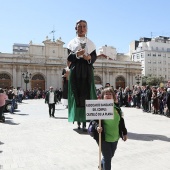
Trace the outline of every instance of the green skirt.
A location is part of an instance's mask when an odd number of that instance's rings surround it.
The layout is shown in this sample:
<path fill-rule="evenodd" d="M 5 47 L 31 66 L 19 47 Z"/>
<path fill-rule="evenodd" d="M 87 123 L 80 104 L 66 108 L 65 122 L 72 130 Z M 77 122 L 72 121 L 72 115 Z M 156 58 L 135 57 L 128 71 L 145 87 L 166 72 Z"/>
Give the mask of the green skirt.
<path fill-rule="evenodd" d="M 76 122 L 74 121 L 81 122 L 86 122 L 86 118 L 85 107 L 77 107 L 76 104 L 75 98 L 73 93 L 71 89 L 71 83 L 69 79 L 68 83 L 68 121 L 71 122 Z M 97 99 L 96 90 L 94 82 L 94 74 L 92 70 L 92 78 L 90 92 L 90 99 L 95 100 Z M 69 78 L 71 77 L 72 72 L 70 69 L 70 74 Z"/>

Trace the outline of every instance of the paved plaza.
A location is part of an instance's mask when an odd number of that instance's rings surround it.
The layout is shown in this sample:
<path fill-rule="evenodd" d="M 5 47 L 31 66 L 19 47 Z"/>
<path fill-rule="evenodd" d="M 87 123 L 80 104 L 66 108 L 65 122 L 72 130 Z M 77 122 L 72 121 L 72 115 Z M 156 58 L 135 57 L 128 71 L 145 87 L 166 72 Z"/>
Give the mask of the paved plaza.
<path fill-rule="evenodd" d="M 48 111 L 48 105 L 44 103 L 44 99 L 39 99 L 35 100 L 24 100 L 22 104 L 19 104 L 18 109 L 14 114 L 6 113 L 6 123 L 0 123 L 0 169 L 7 170 L 98 170 L 98 147 L 95 141 L 88 134 L 76 129 L 78 125 L 68 122 L 67 116 L 67 109 L 61 104 L 56 105 L 55 118 L 49 118 Z M 120 139 L 115 156 L 112 161 L 112 170 L 170 170 L 170 119 L 164 116 L 156 115 L 149 113 L 144 113 L 139 109 L 122 107 L 128 131 L 128 139 L 125 143 Z"/>

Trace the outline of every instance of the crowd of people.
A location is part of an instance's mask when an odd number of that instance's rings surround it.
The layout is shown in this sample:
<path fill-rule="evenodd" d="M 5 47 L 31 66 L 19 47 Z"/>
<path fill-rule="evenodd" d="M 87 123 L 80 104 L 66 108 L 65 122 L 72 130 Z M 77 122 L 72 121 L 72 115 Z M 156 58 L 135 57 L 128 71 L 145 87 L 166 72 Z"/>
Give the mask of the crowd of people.
<path fill-rule="evenodd" d="M 25 99 L 45 99 L 46 93 L 48 92 L 48 88 L 47 90 L 43 90 L 36 88 L 30 90 L 26 90 L 26 91 L 21 88 L 16 89 L 16 88 L 11 87 L 8 89 L 4 89 L 4 92 L 8 95 L 9 99 L 12 99 L 14 95 L 16 100 L 16 101 L 20 103 L 22 103 L 22 100 Z M 62 89 L 60 88 L 61 89 L 56 88 L 55 93 L 56 91 L 57 99 L 60 103 L 61 102 L 62 94 Z"/>
<path fill-rule="evenodd" d="M 0 103 L 3 103 L 3 108 L 1 108 L 2 112 L 1 116 L 3 113 L 3 112 L 5 105 L 7 99 L 11 100 L 11 106 L 10 113 L 14 113 L 15 104 L 18 103 L 22 103 L 23 100 L 30 99 L 45 99 L 46 95 L 47 94 L 49 90 L 47 88 L 46 92 L 45 90 L 40 90 L 42 89 L 35 88 L 31 90 L 27 90 L 25 91 L 21 88 L 16 88 L 12 86 L 9 88 L 1 89 L 1 91 L 0 93 L 5 94 L 7 97 L 3 99 L 2 97 L 3 102 Z M 56 103 L 61 103 L 62 95 L 62 91 L 60 87 L 60 89 L 56 88 L 55 92 L 56 98 Z M 1 96 L 3 96 L 2 94 Z"/>
<path fill-rule="evenodd" d="M 144 84 L 143 86 L 135 85 L 130 89 L 128 86 L 124 89 L 120 87 L 118 89 L 114 89 L 115 92 L 117 97 L 118 101 L 120 107 L 124 106 L 127 107 L 134 107 L 138 109 L 142 109 L 144 113 L 145 112 L 156 114 L 164 115 L 170 117 L 169 111 L 170 109 L 170 81 L 168 81 L 167 85 L 164 87 L 151 86 L 147 85 L 145 86 Z M 103 89 L 99 89 L 97 90 L 98 98 L 100 98 L 101 92 L 99 92 Z M 107 85 L 109 84 L 110 85 L 108 82 Z"/>

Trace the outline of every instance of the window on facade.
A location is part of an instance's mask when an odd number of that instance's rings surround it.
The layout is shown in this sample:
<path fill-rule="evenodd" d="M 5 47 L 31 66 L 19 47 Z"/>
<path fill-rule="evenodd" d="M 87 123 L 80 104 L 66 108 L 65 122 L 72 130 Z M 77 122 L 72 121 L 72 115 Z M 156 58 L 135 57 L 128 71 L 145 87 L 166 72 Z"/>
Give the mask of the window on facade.
<path fill-rule="evenodd" d="M 153 56 L 156 56 L 156 54 L 153 54 Z"/>
<path fill-rule="evenodd" d="M 158 47 L 156 47 L 156 50 L 158 50 Z"/>
<path fill-rule="evenodd" d="M 158 56 L 161 56 L 161 54 L 158 54 Z"/>
<path fill-rule="evenodd" d="M 162 48 L 162 51 L 164 51 L 164 48 Z"/>
<path fill-rule="evenodd" d="M 141 56 L 137 55 L 137 59 L 140 59 L 140 57 Z"/>
<path fill-rule="evenodd" d="M 170 52 L 170 48 L 167 48 L 167 51 Z"/>
<path fill-rule="evenodd" d="M 141 58 L 143 58 L 143 53 L 141 53 Z"/>
<path fill-rule="evenodd" d="M 6 74 L 2 73 L 1 75 L 0 73 L 0 79 L 10 79 L 10 76 Z"/>

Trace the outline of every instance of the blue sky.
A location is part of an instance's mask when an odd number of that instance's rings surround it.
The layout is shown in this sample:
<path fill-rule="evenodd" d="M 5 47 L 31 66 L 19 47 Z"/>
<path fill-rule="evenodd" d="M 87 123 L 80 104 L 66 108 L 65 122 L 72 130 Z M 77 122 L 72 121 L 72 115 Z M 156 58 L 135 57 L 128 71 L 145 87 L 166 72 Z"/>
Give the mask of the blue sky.
<path fill-rule="evenodd" d="M 97 49 L 102 46 L 106 45 L 115 47 L 117 51 L 124 53 L 128 52 L 130 41 L 137 40 L 141 37 L 151 37 L 151 31 L 153 36 L 170 36 L 170 23 L 169 14 L 170 0 L 141 0 L 143 1 L 135 0 L 86 0 L 82 1 L 74 0 L 3 0 L 0 5 L 0 52 L 5 53 L 12 53 L 12 47 L 14 43 L 19 43 L 28 44 L 32 40 L 36 44 L 41 44 L 47 35 L 51 40 L 54 36 L 50 34 L 54 26 L 55 34 L 55 39 L 61 37 L 66 46 L 71 39 L 75 37 L 75 29 L 74 29 L 76 21 L 80 19 L 85 19 L 88 23 L 88 36 L 95 44 Z"/>

